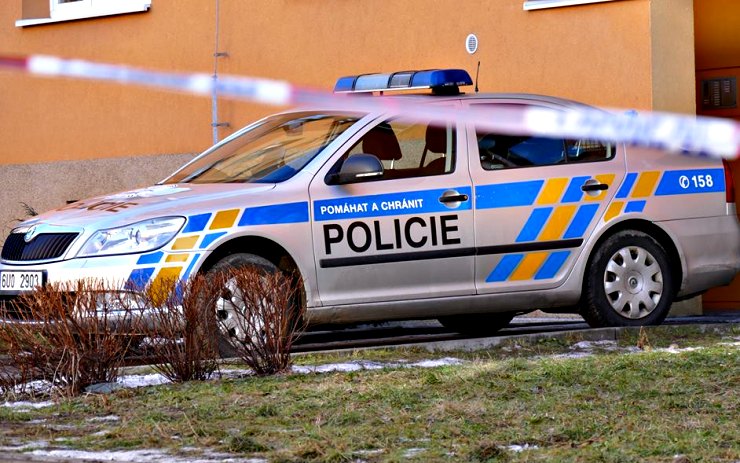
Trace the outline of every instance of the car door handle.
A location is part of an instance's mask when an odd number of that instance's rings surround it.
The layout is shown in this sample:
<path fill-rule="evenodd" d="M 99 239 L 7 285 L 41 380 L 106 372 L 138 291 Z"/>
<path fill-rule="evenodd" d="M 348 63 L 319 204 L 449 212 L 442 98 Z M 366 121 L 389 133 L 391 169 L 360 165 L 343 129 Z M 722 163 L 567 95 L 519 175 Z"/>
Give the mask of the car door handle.
<path fill-rule="evenodd" d="M 598 191 L 604 191 L 608 189 L 609 185 L 608 184 L 600 183 L 587 183 L 583 185 L 582 184 L 581 190 L 585 192 Z"/>
<path fill-rule="evenodd" d="M 455 194 L 451 195 L 444 195 L 439 198 L 440 203 L 444 203 L 463 202 L 468 201 L 469 197 L 467 194 Z"/>

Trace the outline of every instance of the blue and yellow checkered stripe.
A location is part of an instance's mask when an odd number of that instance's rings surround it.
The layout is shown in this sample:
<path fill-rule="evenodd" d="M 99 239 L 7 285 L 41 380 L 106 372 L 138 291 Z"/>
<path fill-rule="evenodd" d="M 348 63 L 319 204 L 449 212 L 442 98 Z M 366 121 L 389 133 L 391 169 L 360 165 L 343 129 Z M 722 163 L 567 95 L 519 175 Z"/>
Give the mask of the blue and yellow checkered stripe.
<path fill-rule="evenodd" d="M 615 178 L 615 174 L 602 174 L 593 176 L 564 177 L 514 183 L 482 186 L 476 189 L 476 209 L 523 206 L 535 206 L 515 239 L 516 243 L 552 241 L 583 238 L 598 212 L 601 203 L 607 196 L 607 190 L 601 191 L 596 195 L 588 195 L 582 191 L 581 186 L 592 177 L 602 183 L 611 186 Z M 567 250 L 548 251 L 508 254 L 502 257 L 485 280 L 490 283 L 508 281 L 541 280 L 554 278 L 572 253 Z"/>
<path fill-rule="evenodd" d="M 188 216 L 187 221 L 181 232 L 172 242 L 168 249 L 141 255 L 136 263 L 137 267 L 131 273 L 125 286 L 130 289 L 142 289 L 151 282 L 152 285 L 165 284 L 180 279 L 184 280 L 188 278 L 199 259 L 212 243 L 228 233 L 229 229 L 248 226 L 286 224 L 308 222 L 308 202 L 298 202 L 240 209 L 229 209 Z"/>
<path fill-rule="evenodd" d="M 661 175 L 661 171 L 646 171 L 641 173 L 633 172 L 627 174 L 623 182 L 614 199 L 607 210 L 604 216 L 604 222 L 607 222 L 623 213 L 639 213 L 643 211 L 646 205 L 646 199 L 654 194 L 656 186 Z"/>

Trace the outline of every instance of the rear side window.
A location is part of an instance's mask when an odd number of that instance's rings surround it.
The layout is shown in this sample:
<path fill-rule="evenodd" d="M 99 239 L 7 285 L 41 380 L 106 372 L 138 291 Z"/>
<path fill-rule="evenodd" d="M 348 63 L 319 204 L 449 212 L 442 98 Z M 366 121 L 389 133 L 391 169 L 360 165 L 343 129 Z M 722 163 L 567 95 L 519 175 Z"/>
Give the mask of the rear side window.
<path fill-rule="evenodd" d="M 598 141 L 582 140 L 570 140 L 531 136 L 513 136 L 477 131 L 477 139 L 481 166 L 486 170 L 492 170 L 575 163 L 605 161 L 614 157 L 615 150 L 613 144 L 606 144 Z"/>

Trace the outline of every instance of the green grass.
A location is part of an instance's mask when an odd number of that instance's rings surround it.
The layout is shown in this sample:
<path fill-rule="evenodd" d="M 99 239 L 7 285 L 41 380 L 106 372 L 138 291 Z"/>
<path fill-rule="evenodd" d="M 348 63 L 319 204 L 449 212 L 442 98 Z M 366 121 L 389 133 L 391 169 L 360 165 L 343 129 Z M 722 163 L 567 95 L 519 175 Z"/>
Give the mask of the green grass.
<path fill-rule="evenodd" d="M 651 348 L 674 344 L 707 346 L 701 350 L 676 354 L 652 351 L 635 354 L 604 353 L 581 359 L 543 357 L 544 353 L 569 352 L 563 342 L 537 342 L 514 349 L 455 354 L 468 360 L 464 365 L 427 369 L 401 369 L 199 382 L 120 391 L 110 396 L 88 396 L 62 402 L 55 407 L 24 413 L 0 407 L 0 446 L 22 441 L 65 439 L 63 446 L 84 449 L 166 448 L 175 453 L 183 446 L 288 462 L 311 461 L 492 461 L 671 462 L 676 454 L 686 455 L 692 463 L 740 460 L 740 393 L 740 349 L 721 344 L 722 334 L 686 332 L 671 338 L 651 331 L 647 335 Z M 320 363 L 361 359 L 389 362 L 433 357 L 422 351 L 388 351 L 302 356 L 299 363 Z M 118 422 L 90 422 L 90 416 L 119 416 Z M 516 454 L 505 447 L 512 444 L 537 446 Z"/>

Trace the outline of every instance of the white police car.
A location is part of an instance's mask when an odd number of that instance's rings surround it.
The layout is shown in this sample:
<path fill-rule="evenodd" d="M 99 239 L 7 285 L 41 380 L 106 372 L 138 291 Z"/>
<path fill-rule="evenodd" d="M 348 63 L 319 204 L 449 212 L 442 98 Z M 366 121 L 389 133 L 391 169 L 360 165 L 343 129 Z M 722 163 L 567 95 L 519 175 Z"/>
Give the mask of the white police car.
<path fill-rule="evenodd" d="M 406 120 L 390 111 L 362 113 L 319 107 L 285 112 L 257 121 L 210 149 L 159 184 L 148 188 L 85 200 L 28 220 L 14 229 L 4 244 L 0 269 L 0 295 L 8 299 L 44 283 L 98 277 L 126 282 L 124 290 L 137 291 L 148 285 L 205 272 L 214 267 L 256 265 L 300 273 L 310 323 L 333 323 L 412 318 L 439 318 L 445 325 L 461 331 L 491 332 L 505 325 L 515 314 L 537 309 L 580 312 L 593 326 L 660 324 L 672 302 L 730 282 L 740 268 L 740 233 L 730 172 L 720 161 L 687 157 L 599 141 L 503 135 L 464 121 L 439 126 Z M 422 97 L 430 105 L 446 105 L 464 112 L 483 107 L 542 107 L 566 110 L 580 105 L 555 98 L 516 94 L 460 94 L 457 87 L 473 83 L 467 73 L 456 69 L 342 77 L 336 92 L 430 88 L 435 95 Z"/>

